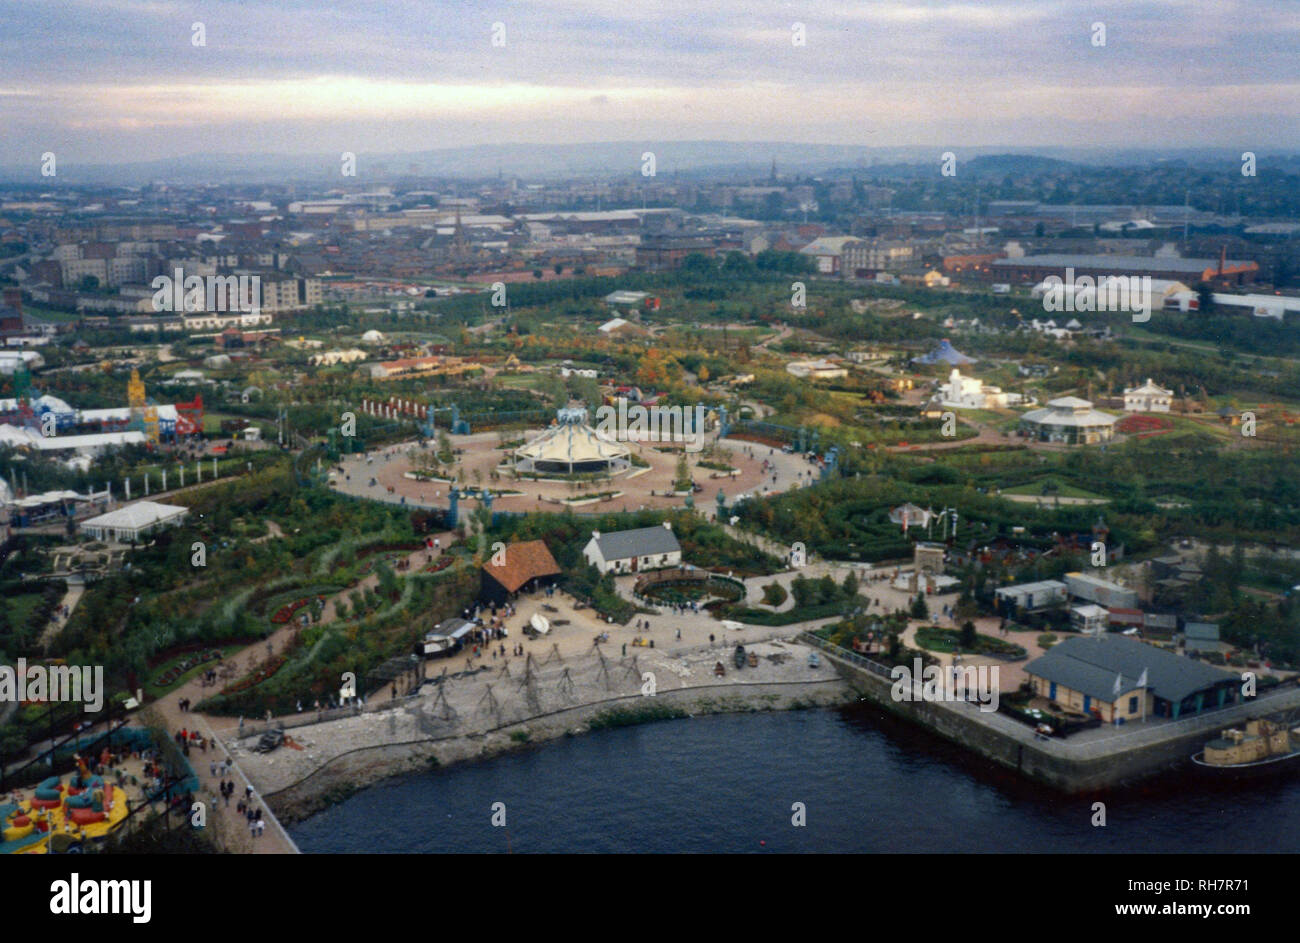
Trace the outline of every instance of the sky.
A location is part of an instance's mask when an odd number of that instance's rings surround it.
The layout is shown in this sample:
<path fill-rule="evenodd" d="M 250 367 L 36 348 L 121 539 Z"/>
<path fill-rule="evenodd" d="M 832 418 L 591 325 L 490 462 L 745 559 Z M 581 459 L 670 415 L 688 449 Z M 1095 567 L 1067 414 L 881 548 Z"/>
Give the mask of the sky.
<path fill-rule="evenodd" d="M 1262 152 L 1300 149 L 1300 4 L 1292 0 L 814 0 L 600 0 L 323 2 L 319 0 L 0 0 L 0 165 L 37 164 L 47 151 L 66 161 L 113 163 L 200 154 L 390 153 L 479 144 L 679 140 L 780 141 L 889 146 L 1239 147 Z"/>

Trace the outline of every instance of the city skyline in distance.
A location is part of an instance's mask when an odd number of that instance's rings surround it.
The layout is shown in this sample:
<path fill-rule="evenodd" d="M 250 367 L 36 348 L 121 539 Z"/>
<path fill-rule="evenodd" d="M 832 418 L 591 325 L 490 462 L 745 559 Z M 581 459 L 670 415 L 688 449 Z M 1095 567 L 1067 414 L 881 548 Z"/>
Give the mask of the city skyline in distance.
<path fill-rule="evenodd" d="M 180 185 L 301 183 L 310 186 L 363 186 L 370 182 L 434 179 L 482 180 L 502 176 L 531 180 L 591 179 L 608 181 L 765 178 L 774 170 L 784 180 L 818 174 L 913 175 L 906 169 L 939 164 L 944 151 L 955 149 L 961 168 L 985 174 L 1019 166 L 1039 169 L 1058 162 L 1063 170 L 1071 166 L 1115 167 L 1177 164 L 1212 169 L 1239 162 L 1241 154 L 1232 148 L 1117 148 L 910 146 L 876 148 L 783 141 L 663 141 L 599 141 L 579 144 L 500 143 L 410 151 L 355 154 L 355 176 L 340 176 L 340 154 L 204 153 L 121 163 L 59 161 L 57 177 L 41 176 L 39 163 L 0 165 L 0 184 L 42 188 L 69 186 L 136 186 L 156 182 Z M 1300 173 L 1300 148 L 1260 152 L 1259 158 L 1280 171 Z M 656 174 L 652 178 L 641 175 L 642 155 L 648 150 L 655 154 Z"/>

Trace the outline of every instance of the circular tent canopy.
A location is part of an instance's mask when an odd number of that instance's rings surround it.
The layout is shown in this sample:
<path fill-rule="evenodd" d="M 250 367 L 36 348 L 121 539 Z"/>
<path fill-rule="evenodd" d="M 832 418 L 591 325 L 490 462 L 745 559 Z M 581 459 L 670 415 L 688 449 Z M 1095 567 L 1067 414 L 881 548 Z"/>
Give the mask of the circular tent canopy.
<path fill-rule="evenodd" d="M 515 469 L 522 472 L 574 474 L 625 471 L 630 467 L 630 451 L 628 447 L 601 433 L 588 424 L 586 408 L 566 408 L 558 411 L 556 422 L 534 439 L 515 451 Z"/>

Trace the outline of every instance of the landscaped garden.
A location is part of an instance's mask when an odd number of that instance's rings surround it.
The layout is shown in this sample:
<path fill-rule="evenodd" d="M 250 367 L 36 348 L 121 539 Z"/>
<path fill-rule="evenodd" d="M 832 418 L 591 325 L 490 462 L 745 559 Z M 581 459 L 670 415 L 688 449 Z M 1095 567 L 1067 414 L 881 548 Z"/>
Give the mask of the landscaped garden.
<path fill-rule="evenodd" d="M 1028 653 L 1024 647 L 992 636 L 974 632 L 973 628 L 964 634 L 961 630 L 944 629 L 938 626 L 920 626 L 915 633 L 916 644 L 927 650 L 937 652 L 985 655 L 1010 660 L 1026 659 Z"/>

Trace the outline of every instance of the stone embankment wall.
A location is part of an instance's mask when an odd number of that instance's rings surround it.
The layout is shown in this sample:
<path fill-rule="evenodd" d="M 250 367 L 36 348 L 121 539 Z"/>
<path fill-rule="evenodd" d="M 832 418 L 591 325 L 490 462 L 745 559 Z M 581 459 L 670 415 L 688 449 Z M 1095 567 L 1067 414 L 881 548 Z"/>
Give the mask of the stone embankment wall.
<path fill-rule="evenodd" d="M 428 738 L 363 747 L 336 756 L 298 782 L 263 795 L 284 822 L 298 821 L 342 800 L 362 788 L 392 776 L 486 758 L 558 738 L 588 732 L 590 720 L 608 711 L 646 712 L 647 719 L 654 710 L 671 710 L 693 715 L 798 709 L 840 705 L 854 698 L 850 686 L 842 680 L 825 680 L 705 685 L 661 691 L 653 697 L 634 695 L 612 698 L 538 716 L 492 730 L 434 739 Z"/>
<path fill-rule="evenodd" d="M 831 654 L 830 659 L 859 696 L 894 714 L 917 724 L 1027 778 L 1068 794 L 1099 792 L 1188 765 L 1191 756 L 1198 751 L 1223 728 L 1244 722 L 1247 717 L 1300 707 L 1300 691 L 1289 689 L 1252 702 L 1190 719 L 1188 723 L 1147 728 L 1134 724 L 1106 739 L 1039 739 L 1027 726 L 996 712 L 981 712 L 974 704 L 927 701 L 895 701 L 892 695 L 893 681 L 868 669 Z"/>

